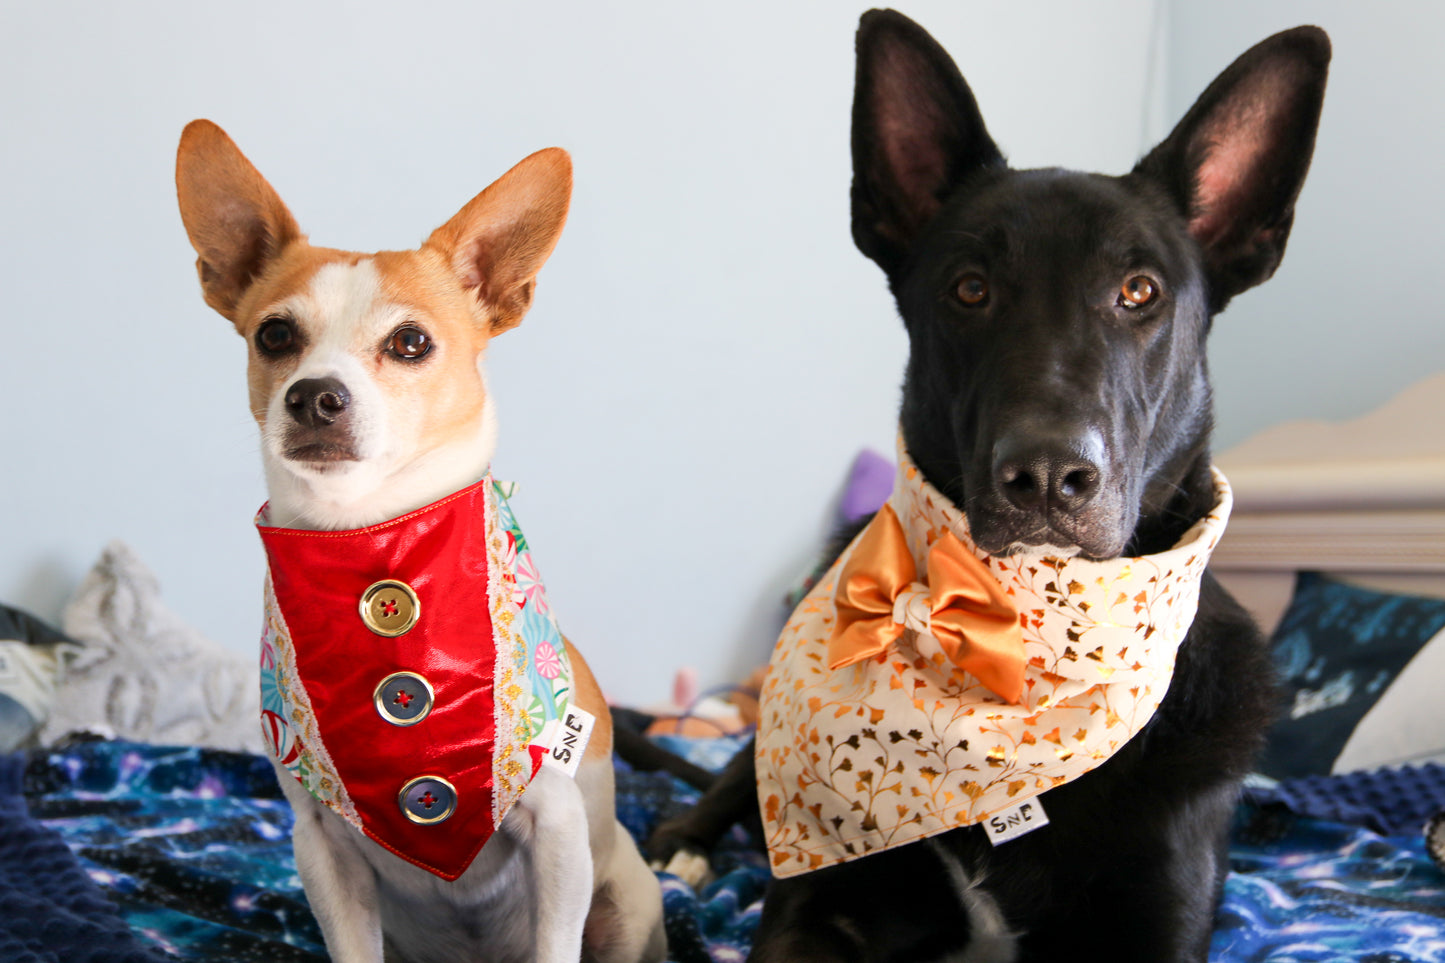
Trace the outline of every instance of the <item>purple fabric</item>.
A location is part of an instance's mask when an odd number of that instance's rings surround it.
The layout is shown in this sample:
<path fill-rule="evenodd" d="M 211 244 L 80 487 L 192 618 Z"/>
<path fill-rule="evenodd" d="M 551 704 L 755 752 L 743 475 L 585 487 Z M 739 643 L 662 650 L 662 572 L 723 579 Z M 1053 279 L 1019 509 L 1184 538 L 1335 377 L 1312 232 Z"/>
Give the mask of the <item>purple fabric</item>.
<path fill-rule="evenodd" d="M 850 524 L 876 512 L 885 502 L 892 490 L 896 467 L 892 461 L 869 449 L 862 449 L 853 462 L 839 508 L 839 515 L 842 522 Z"/>

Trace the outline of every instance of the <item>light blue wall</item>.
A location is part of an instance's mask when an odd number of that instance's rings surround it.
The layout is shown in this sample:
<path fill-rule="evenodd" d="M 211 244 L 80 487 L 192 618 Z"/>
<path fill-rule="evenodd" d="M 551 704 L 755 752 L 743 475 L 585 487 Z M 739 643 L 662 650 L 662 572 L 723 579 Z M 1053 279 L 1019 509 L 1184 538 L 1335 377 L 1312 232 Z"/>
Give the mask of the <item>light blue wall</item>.
<path fill-rule="evenodd" d="M 1445 310 L 1442 306 L 1442 229 L 1445 212 L 1445 5 L 1429 2 L 1358 3 L 1353 0 L 1169 0 L 1168 58 L 1170 115 L 1180 115 L 1214 75 L 1248 47 L 1273 32 L 1302 23 L 1317 23 L 1331 34 L 1334 56 L 1316 153 L 1283 264 L 1271 282 L 1238 298 L 1218 320 L 1211 350 L 1218 409 L 1218 439 L 1221 449 L 1277 422 L 1301 418 L 1343 419 L 1365 413 L 1409 384 L 1445 366 Z M 1439 412 L 1420 412 L 1420 418 L 1439 419 Z"/>
<path fill-rule="evenodd" d="M 677 666 L 695 665 L 705 683 L 737 679 L 770 648 L 782 593 L 815 551 L 847 465 L 861 445 L 891 450 L 905 342 L 880 274 L 848 238 L 848 124 L 857 5 L 816 2 L 436 3 L 101 3 L 61 1 L 0 4 L 0 321 L 6 368 L 0 386 L 0 598 L 51 618 L 109 538 L 125 538 L 157 572 L 170 605 L 216 640 L 249 654 L 257 643 L 262 556 L 249 520 L 263 498 L 254 429 L 246 410 L 242 342 L 202 303 L 173 195 L 173 149 L 184 122 L 207 115 L 228 128 L 320 243 L 362 249 L 415 244 L 515 160 L 550 143 L 573 151 L 578 182 L 571 220 L 524 325 L 495 342 L 489 363 L 502 426 L 497 472 L 523 484 L 516 502 L 559 614 L 611 695 L 634 703 L 662 699 Z M 1140 151 L 1151 111 L 1150 0 L 1011 3 L 920 0 L 903 4 L 960 59 L 997 139 L 1017 163 L 1127 170 Z"/>

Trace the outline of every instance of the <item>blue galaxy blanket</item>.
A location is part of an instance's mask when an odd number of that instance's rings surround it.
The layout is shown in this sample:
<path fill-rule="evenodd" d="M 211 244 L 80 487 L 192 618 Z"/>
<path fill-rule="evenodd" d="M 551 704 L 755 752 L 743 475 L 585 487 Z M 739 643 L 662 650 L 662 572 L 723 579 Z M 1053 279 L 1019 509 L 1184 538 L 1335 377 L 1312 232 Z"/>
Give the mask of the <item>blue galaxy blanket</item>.
<path fill-rule="evenodd" d="M 291 816 L 269 764 L 258 756 L 107 741 L 0 760 L 0 959 L 63 963 L 149 963 L 166 959 L 319 963 L 327 958 L 297 878 L 289 842 Z M 1231 853 L 1232 866 L 1210 956 L 1230 963 L 1332 961 L 1445 961 L 1445 876 L 1430 862 L 1419 831 L 1407 826 L 1414 813 L 1445 809 L 1445 770 L 1409 781 L 1411 798 L 1359 806 L 1359 796 L 1316 819 L 1311 810 L 1338 801 L 1327 785 L 1257 791 L 1241 806 Z M 739 830 L 711 855 L 716 878 L 699 893 L 670 877 L 662 876 L 671 959 L 680 963 L 743 960 L 756 925 L 767 880 L 766 862 Z M 618 811 L 625 826 L 640 839 L 658 822 L 691 804 L 696 795 L 662 774 L 630 772 L 618 765 Z M 719 768 L 739 745 L 731 740 L 675 740 L 669 746 L 703 765 Z M 1374 814 L 1354 823 L 1341 820 L 1362 807 Z"/>

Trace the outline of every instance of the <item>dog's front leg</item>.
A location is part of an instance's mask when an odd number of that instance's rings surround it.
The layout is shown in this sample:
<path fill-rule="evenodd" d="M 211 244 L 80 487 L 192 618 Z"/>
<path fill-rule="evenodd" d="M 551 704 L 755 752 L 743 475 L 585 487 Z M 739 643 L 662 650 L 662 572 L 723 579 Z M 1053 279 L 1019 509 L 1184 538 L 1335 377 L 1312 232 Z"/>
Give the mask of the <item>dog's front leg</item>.
<path fill-rule="evenodd" d="M 543 766 L 503 824 L 530 848 L 536 909 L 535 959 L 540 963 L 576 963 L 581 957 L 583 931 L 592 897 L 593 868 L 588 836 L 587 815 L 581 790 L 572 778 Z M 522 816 L 514 828 L 505 825 L 516 816 Z"/>
<path fill-rule="evenodd" d="M 356 843 L 362 839 L 352 828 L 315 800 L 289 773 L 282 772 L 279 781 L 294 811 L 293 850 L 308 901 L 322 933 L 332 963 L 383 963 L 383 940 L 374 871 L 366 862 Z"/>

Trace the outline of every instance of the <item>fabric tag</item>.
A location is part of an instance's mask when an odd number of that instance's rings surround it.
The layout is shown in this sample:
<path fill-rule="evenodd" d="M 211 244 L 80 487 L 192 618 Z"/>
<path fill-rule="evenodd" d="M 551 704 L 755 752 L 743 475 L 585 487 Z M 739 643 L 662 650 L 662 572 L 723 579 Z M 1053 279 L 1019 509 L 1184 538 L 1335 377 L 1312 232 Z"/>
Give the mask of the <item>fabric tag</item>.
<path fill-rule="evenodd" d="M 577 706 L 569 704 L 564 711 L 560 720 L 551 720 L 545 725 L 539 741 L 549 747 L 542 764 L 559 770 L 574 779 L 590 738 L 596 720 L 593 715 Z"/>
<path fill-rule="evenodd" d="M 996 813 L 982 823 L 992 844 L 996 846 L 1012 840 L 1044 826 L 1048 825 L 1049 821 L 1038 797 L 1025 801 L 1013 807 Z"/>

